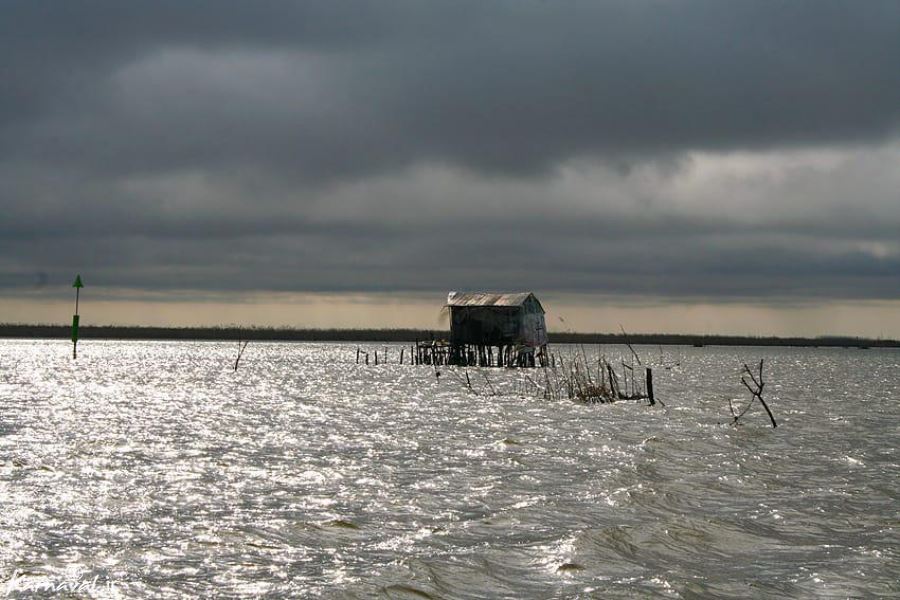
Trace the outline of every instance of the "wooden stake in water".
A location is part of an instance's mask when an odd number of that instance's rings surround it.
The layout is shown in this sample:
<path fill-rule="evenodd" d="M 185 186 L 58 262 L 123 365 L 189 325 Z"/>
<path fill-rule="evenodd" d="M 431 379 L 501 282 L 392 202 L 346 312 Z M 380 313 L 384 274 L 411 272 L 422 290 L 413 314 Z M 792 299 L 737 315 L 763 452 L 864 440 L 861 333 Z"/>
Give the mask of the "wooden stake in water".
<path fill-rule="evenodd" d="M 79 273 L 74 281 L 73 286 L 76 290 L 76 295 L 75 314 L 73 315 L 72 328 L 73 355 L 73 359 L 77 359 L 77 344 L 78 338 L 79 316 L 79 303 L 80 289 L 84 287 Z"/>

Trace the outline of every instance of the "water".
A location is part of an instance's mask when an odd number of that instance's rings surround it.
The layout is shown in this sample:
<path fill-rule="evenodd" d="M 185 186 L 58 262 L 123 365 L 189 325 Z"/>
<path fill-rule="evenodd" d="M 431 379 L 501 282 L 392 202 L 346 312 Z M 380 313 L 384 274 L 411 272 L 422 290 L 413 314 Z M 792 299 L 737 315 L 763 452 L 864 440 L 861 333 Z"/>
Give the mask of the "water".
<path fill-rule="evenodd" d="M 281 596 L 452 598 L 591 597 L 845 597 L 900 595 L 900 404 L 900 352 L 888 350 L 643 347 L 638 351 L 656 366 L 654 386 L 666 408 L 630 402 L 588 406 L 512 394 L 523 383 L 521 372 L 488 370 L 495 397 L 477 368 L 468 370 L 477 396 L 446 368 L 438 379 L 431 367 L 355 365 L 355 345 L 250 343 L 235 373 L 236 344 L 167 342 L 82 342 L 77 362 L 64 342 L 0 340 L 0 595 L 50 594 L 81 584 L 73 595 L 90 597 Z M 738 381 L 740 365 L 766 359 L 766 395 L 780 425 L 774 430 L 758 406 L 732 428 L 727 399 L 749 397 Z M 608 356 L 626 356 L 628 350 L 607 346 Z M 388 358 L 395 364 L 400 346 L 391 346 Z"/>

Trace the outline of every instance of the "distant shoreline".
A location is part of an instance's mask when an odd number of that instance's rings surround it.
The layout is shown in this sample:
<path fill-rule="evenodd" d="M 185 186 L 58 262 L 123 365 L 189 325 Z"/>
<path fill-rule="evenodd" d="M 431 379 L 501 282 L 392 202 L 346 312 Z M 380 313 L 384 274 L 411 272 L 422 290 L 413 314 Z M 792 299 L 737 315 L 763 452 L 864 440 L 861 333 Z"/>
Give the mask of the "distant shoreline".
<path fill-rule="evenodd" d="M 156 340 L 188 340 L 205 341 L 226 340 L 356 342 L 364 343 L 379 342 L 413 342 L 417 340 L 446 339 L 449 335 L 447 330 L 401 329 L 317 329 L 213 327 L 148 327 L 126 326 L 82 326 L 79 330 L 79 339 Z M 831 336 L 815 338 L 794 337 L 673 334 L 648 334 L 582 333 L 550 332 L 550 343 L 603 344 L 621 344 L 625 342 L 642 345 L 734 346 L 900 348 L 900 340 L 889 340 Z M 71 333 L 69 326 L 49 325 L 0 324 L 0 338 L 29 338 L 68 339 Z"/>

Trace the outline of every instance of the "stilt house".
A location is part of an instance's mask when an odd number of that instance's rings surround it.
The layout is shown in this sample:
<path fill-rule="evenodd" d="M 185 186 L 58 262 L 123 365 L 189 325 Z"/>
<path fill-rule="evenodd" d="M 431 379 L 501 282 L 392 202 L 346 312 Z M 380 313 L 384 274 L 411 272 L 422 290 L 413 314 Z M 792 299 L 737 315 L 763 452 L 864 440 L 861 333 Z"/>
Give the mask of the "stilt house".
<path fill-rule="evenodd" d="M 451 364 L 514 366 L 534 366 L 536 361 L 543 364 L 545 360 L 545 349 L 548 341 L 543 307 L 534 294 L 529 292 L 517 293 L 452 292 L 448 295 L 447 306 L 450 311 L 450 360 Z M 494 347 L 498 351 L 494 357 Z"/>

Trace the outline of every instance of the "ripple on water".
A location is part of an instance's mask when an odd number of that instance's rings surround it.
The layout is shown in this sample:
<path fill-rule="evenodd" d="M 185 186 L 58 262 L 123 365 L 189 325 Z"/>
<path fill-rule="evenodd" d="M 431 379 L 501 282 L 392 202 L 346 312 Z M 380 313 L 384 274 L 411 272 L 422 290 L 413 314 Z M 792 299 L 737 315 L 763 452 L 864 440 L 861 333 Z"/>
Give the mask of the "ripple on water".
<path fill-rule="evenodd" d="M 355 345 L 252 343 L 233 372 L 234 344 L 183 342 L 85 342 L 75 363 L 61 341 L 0 341 L 0 383 L 0 580 L 23 586 L 93 579 L 121 586 L 94 590 L 97 596 L 163 597 L 204 596 L 328 596 L 409 598 L 596 597 L 743 597 L 898 596 L 900 564 L 897 508 L 900 486 L 899 352 L 874 350 L 864 353 L 827 349 L 681 348 L 637 349 L 661 365 L 654 383 L 667 408 L 650 408 L 629 402 L 591 406 L 521 397 L 521 372 L 490 369 L 490 385 L 472 368 L 473 394 L 449 371 L 438 379 L 431 368 L 395 364 L 355 365 Z M 769 429 L 764 414 L 748 413 L 741 428 L 729 427 L 728 398 L 745 398 L 736 373 L 742 363 L 764 357 L 779 429 Z M 627 348 L 605 347 L 606 356 L 629 355 Z"/>

